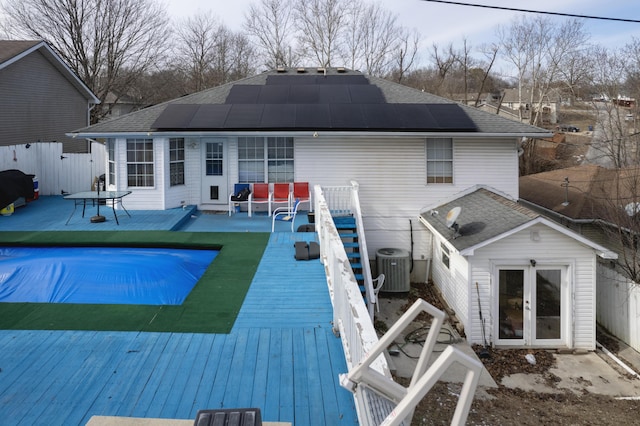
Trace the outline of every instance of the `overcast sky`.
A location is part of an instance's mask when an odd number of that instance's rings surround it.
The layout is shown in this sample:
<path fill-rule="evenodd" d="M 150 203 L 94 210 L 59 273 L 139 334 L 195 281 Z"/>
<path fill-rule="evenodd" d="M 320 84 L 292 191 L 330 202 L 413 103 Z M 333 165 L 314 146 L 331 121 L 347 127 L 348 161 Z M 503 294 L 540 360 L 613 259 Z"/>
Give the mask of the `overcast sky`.
<path fill-rule="evenodd" d="M 436 3 L 419 0 L 377 0 L 388 10 L 397 14 L 401 24 L 408 28 L 416 28 L 422 35 L 422 47 L 429 49 L 433 43 L 444 46 L 449 44 L 460 45 L 464 36 L 475 47 L 495 40 L 495 30 L 498 25 L 506 25 L 520 13 L 483 8 Z M 540 0 L 529 2 L 506 0 L 460 0 L 456 2 L 573 14 L 640 20 L 640 0 Z M 228 1 L 194 0 L 164 0 L 172 17 L 190 17 L 198 11 L 211 11 L 220 18 L 231 28 L 236 30 L 240 30 L 249 5 L 260 0 L 232 0 Z M 607 47 L 623 45 L 634 35 L 640 39 L 640 23 L 631 23 L 586 19 L 585 28 L 592 36 L 592 40 Z"/>

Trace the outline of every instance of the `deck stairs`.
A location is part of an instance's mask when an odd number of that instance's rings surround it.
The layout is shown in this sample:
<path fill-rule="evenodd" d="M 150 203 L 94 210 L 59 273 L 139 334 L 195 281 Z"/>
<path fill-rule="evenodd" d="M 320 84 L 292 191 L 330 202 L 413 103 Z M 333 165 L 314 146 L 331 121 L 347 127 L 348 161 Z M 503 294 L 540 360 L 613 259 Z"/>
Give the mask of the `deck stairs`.
<path fill-rule="evenodd" d="M 360 242 L 358 236 L 358 231 L 355 217 L 353 215 L 341 216 L 337 216 L 333 215 L 333 220 L 340 236 L 352 269 L 361 291 L 364 295 L 365 291 L 364 274 L 360 246 Z"/>

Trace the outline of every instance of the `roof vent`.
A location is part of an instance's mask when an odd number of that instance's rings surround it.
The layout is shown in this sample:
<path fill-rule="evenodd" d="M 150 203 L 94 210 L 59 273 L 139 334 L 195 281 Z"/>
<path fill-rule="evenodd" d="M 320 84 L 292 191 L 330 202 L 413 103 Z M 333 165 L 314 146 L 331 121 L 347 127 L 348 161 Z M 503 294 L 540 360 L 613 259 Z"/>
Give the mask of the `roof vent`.
<path fill-rule="evenodd" d="M 326 74 L 326 69 L 322 67 L 318 67 L 317 70 L 318 73 L 322 73 Z"/>
<path fill-rule="evenodd" d="M 338 67 L 337 70 L 338 73 L 346 73 L 347 69 L 346 71 L 346 68 L 342 67 Z"/>
<path fill-rule="evenodd" d="M 306 69 L 302 67 L 298 67 L 300 68 L 297 68 L 297 72 L 300 73 L 305 73 L 306 71 Z"/>
<path fill-rule="evenodd" d="M 283 67 L 278 67 L 277 69 L 277 73 L 285 73 L 286 71 L 287 70 Z"/>

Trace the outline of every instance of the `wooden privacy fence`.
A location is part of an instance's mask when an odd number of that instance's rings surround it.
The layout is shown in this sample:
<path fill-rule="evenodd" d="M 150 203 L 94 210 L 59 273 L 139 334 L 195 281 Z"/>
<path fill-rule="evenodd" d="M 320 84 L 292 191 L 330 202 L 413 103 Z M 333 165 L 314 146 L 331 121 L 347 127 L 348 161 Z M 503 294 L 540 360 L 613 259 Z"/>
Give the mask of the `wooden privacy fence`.
<path fill-rule="evenodd" d="M 62 143 L 56 142 L 35 142 L 30 144 L 13 145 L 0 147 L 0 171 L 16 169 L 26 174 L 33 174 L 38 178 L 39 195 L 60 195 L 64 193 L 71 193 L 91 190 L 95 178 L 105 173 L 106 161 L 106 151 L 104 145 L 96 142 L 91 142 L 89 154 L 76 153 L 62 153 Z"/>

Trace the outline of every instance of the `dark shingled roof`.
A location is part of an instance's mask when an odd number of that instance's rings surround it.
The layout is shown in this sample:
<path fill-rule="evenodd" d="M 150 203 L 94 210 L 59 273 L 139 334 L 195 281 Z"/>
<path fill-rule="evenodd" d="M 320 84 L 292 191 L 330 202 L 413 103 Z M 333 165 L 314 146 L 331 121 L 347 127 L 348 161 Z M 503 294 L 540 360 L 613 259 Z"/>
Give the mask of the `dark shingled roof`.
<path fill-rule="evenodd" d="M 162 131 L 204 131 L 281 130 L 292 131 L 314 129 L 349 131 L 461 132 L 470 136 L 485 134 L 512 136 L 516 135 L 542 137 L 550 136 L 547 130 L 521 123 L 458 104 L 452 101 L 383 79 L 368 76 L 356 71 L 331 68 L 326 70 L 326 74 L 300 73 L 295 69 L 282 71 L 274 70 L 179 98 L 75 131 L 81 136 Z"/>
<path fill-rule="evenodd" d="M 506 233 L 539 217 L 540 215 L 512 200 L 484 188 L 479 188 L 474 191 L 429 210 L 421 213 L 422 220 L 428 222 L 435 230 L 446 238 L 459 252 Z M 461 211 L 456 221 L 458 228 L 457 233 L 454 229 L 446 227 L 446 214 L 456 207 L 460 207 Z M 432 214 L 432 211 L 437 211 L 437 214 Z"/>

